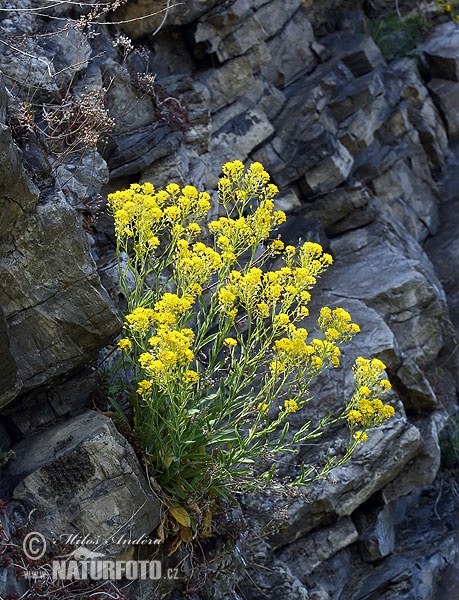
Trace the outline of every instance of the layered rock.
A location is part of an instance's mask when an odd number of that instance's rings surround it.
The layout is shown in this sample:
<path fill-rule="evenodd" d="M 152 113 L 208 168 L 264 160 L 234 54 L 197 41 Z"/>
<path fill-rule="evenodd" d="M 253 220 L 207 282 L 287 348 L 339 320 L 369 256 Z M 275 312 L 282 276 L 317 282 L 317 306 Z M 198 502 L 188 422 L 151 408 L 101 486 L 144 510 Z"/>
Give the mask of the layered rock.
<path fill-rule="evenodd" d="M 75 31 L 64 32 L 32 13 L 7 15 L 3 22 L 8 31 L 32 34 L 45 29 L 52 41 L 26 42 L 25 54 L 6 47 L 0 52 L 0 63 L 10 95 L 0 89 L 0 200 L 3 208 L 0 267 L 0 341 L 3 383 L 1 404 L 10 403 L 3 424 L 4 450 L 23 437 L 13 450 L 17 455 L 4 474 L 18 514 L 35 499 L 39 509 L 36 526 L 48 530 L 54 522 L 70 519 L 75 530 L 91 526 L 106 536 L 110 512 L 121 526 L 134 496 L 153 512 L 141 512 L 136 530 L 153 529 L 158 520 L 157 509 L 131 450 L 107 419 L 93 413 L 74 416 L 90 406 L 93 386 L 82 369 L 121 329 L 115 307 L 101 284 L 93 259 L 116 304 L 123 302 L 117 282 L 111 220 L 102 214 L 89 242 L 80 214 L 92 216 L 89 200 L 135 181 L 151 181 L 157 188 L 175 181 L 214 190 L 221 164 L 227 160 L 261 161 L 280 189 L 279 206 L 291 213 L 282 237 L 291 244 L 309 238 L 329 247 L 336 262 L 316 291 L 318 303 L 348 308 L 363 332 L 346 350 L 347 368 L 357 354 L 376 355 L 386 363 L 398 418 L 372 432 L 368 444 L 359 448 L 353 460 L 303 495 L 286 500 L 257 496 L 244 501 L 246 516 L 266 540 L 239 548 L 266 568 L 250 574 L 258 587 L 239 581 L 245 597 L 255 598 L 260 590 L 276 589 L 285 597 L 358 599 L 407 598 L 405 587 L 427 600 L 445 560 L 454 562 L 454 535 L 434 526 L 426 536 L 436 548 L 429 559 L 419 559 L 427 575 L 422 579 L 417 561 L 425 549 L 414 528 L 417 501 L 433 520 L 429 496 L 418 491 L 435 479 L 440 462 L 439 433 L 445 423 L 444 397 L 453 405 L 456 394 L 456 330 L 449 317 L 448 301 L 457 327 L 455 227 L 451 220 L 442 243 L 433 237 L 439 225 L 437 181 L 448 159 L 448 143 L 457 139 L 458 74 L 457 31 L 450 23 L 439 26 L 422 47 L 422 66 L 407 58 L 388 64 L 369 34 L 362 11 L 342 11 L 341 2 L 314 3 L 297 0 L 192 1 L 183 5 L 133 0 L 108 15 L 124 33 L 145 43 L 145 50 L 124 55 L 113 47 L 115 29 L 96 26 L 92 37 Z M 35 127 L 10 129 L 15 111 L 36 87 L 39 101 L 59 98 L 60 89 L 71 83 L 76 94 L 89 87 L 105 93 L 106 105 L 116 124 L 108 136 L 84 155 L 54 155 Z M 311 412 L 336 408 L 350 392 L 349 370 L 317 383 Z M 344 447 L 345 439 L 334 434 L 314 451 L 323 460 L 326 448 L 339 453 Z M 51 14 L 74 23 L 65 8 L 56 4 Z M 37 445 L 47 449 L 38 465 L 30 454 Z M 286 475 L 296 471 L 298 458 L 286 460 Z M 237 584 L 235 573 L 227 577 L 225 593 Z M 83 381 L 77 400 L 69 398 L 72 389 Z M 302 449 L 298 459 L 312 462 L 311 452 Z M 440 210 L 440 221 L 449 220 L 449 205 Z M 41 491 L 51 482 L 55 488 L 52 495 Z M 75 6 L 74 18 L 90 9 Z M 48 427 L 37 437 L 28 437 L 40 427 Z M 24 9 L 38 4 L 24 0 Z"/>

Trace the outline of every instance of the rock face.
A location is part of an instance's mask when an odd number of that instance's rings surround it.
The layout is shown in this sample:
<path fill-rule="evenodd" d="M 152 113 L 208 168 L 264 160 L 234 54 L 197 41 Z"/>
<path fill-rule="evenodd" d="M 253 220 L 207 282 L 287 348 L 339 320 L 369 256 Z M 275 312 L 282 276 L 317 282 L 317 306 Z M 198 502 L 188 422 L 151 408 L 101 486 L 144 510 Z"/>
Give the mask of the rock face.
<path fill-rule="evenodd" d="M 118 331 L 119 321 L 108 295 L 101 286 L 94 263 L 90 255 L 87 236 L 77 215 L 58 188 L 42 184 L 42 190 L 34 183 L 24 167 L 20 151 L 13 141 L 11 130 L 6 124 L 6 110 L 3 110 L 1 129 L 0 201 L 2 205 L 0 260 L 0 292 L 4 323 L 5 371 L 5 385 L 2 391 L 4 404 L 20 391 L 24 392 L 80 368 L 89 361 L 103 344 L 109 342 Z M 0 94 L 6 107 L 6 89 L 0 80 Z"/>
<path fill-rule="evenodd" d="M 97 381 L 88 367 L 102 347 L 112 342 L 121 329 L 116 305 L 124 303 L 117 281 L 111 220 L 104 211 L 104 195 L 138 180 L 161 187 L 172 181 L 214 190 L 223 161 L 261 161 L 280 190 L 278 206 L 291 214 L 281 233 L 285 242 L 319 241 L 333 253 L 335 264 L 319 284 L 312 308 L 327 304 L 347 308 L 363 331 L 346 349 L 347 368 L 357 355 L 375 355 L 386 363 L 398 418 L 373 432 L 351 461 L 296 497 L 254 496 L 243 500 L 244 517 L 261 539 L 236 544 L 242 562 L 261 564 L 242 582 L 240 570 L 224 574 L 224 589 L 213 582 L 206 597 L 220 598 L 239 587 L 244 598 L 258 598 L 261 590 L 284 597 L 329 600 L 432 599 L 438 574 L 457 559 L 457 536 L 434 519 L 439 507 L 454 525 L 454 495 L 436 478 L 440 463 L 439 437 L 449 410 L 456 411 L 459 313 L 456 198 L 457 158 L 450 159 L 451 148 L 459 136 L 459 29 L 447 21 L 435 26 L 419 50 L 420 61 L 407 57 L 387 64 L 369 32 L 368 17 L 355 3 L 300 0 L 200 0 L 185 2 L 132 0 L 106 12 L 94 2 L 70 8 L 58 4 L 45 10 L 63 22 L 62 28 L 33 10 L 0 12 L 0 24 L 8 38 L 0 50 L 0 201 L 2 211 L 0 246 L 1 449 L 8 461 L 3 470 L 3 494 L 11 498 L 9 517 L 12 524 L 36 505 L 35 527 L 51 533 L 57 524 L 67 522 L 75 532 L 92 528 L 103 536 L 126 523 L 138 507 L 135 533 L 150 533 L 158 523 L 159 510 L 132 450 L 107 418 L 90 411 Z M 350 392 L 349 368 L 317 383 L 313 395 L 330 411 Z M 287 475 L 312 458 L 345 447 L 339 432 L 313 449 L 304 449 L 285 461 Z M 71 122 L 63 115 L 91 91 L 105 100 Z M 14 50 L 11 34 L 26 34 L 19 52 Z M 35 0 L 22 0 L 21 9 L 42 8 Z M 53 129 L 46 121 L 53 109 L 59 117 Z M 456 574 L 447 568 L 439 590 Z M 430 529 L 414 525 L 425 516 Z M 388 3 L 370 3 L 376 13 Z"/>
<path fill-rule="evenodd" d="M 17 457 L 6 471 L 4 482 L 14 485 L 13 490 L 2 487 L 1 494 L 3 498 L 11 498 L 9 508 L 11 517 L 17 511 L 34 510 L 33 528 L 44 535 L 65 542 L 72 535 L 79 535 L 83 532 L 90 533 L 91 539 L 100 541 L 98 549 L 106 554 L 121 553 L 129 548 L 129 544 L 117 543 L 121 537 L 134 540 L 152 532 L 160 522 L 160 503 L 150 489 L 132 448 L 116 430 L 111 420 L 96 413 L 90 411 L 43 432 L 27 438 L 14 447 Z"/>

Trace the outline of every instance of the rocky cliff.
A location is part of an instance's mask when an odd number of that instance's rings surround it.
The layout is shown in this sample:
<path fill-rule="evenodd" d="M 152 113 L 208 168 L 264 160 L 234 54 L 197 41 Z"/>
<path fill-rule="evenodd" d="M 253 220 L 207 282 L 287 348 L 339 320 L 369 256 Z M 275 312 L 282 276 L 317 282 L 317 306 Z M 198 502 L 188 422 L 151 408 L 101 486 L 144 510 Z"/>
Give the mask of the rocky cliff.
<path fill-rule="evenodd" d="M 441 471 L 439 437 L 450 413 L 456 410 L 458 360 L 456 188 L 457 166 L 454 150 L 459 134 L 459 29 L 447 20 L 437 20 L 415 55 L 388 62 L 370 34 L 369 18 L 390 9 L 388 2 L 365 10 L 352 3 L 327 1 L 319 6 L 308 0 L 193 0 L 177 5 L 161 1 L 128 0 L 115 11 L 102 9 L 98 3 L 49 3 L 21 0 L 0 9 L 0 199 L 2 210 L 0 245 L 1 447 L 3 458 L 1 496 L 8 501 L 5 528 L 12 533 L 30 519 L 34 530 L 48 534 L 90 532 L 96 537 L 130 526 L 136 536 L 152 532 L 159 522 L 159 506 L 134 452 L 107 417 L 94 410 L 100 390 L 95 371 L 103 348 L 111 344 L 121 330 L 119 311 L 124 302 L 118 285 L 111 220 L 105 210 L 105 194 L 136 181 L 162 186 L 172 181 L 214 190 L 222 163 L 228 160 L 261 161 L 280 190 L 279 206 L 290 215 L 282 233 L 284 241 L 314 240 L 329 248 L 336 262 L 316 291 L 317 302 L 337 304 L 349 310 L 362 331 L 345 354 L 374 355 L 386 362 L 398 417 L 374 432 L 349 463 L 299 498 L 249 497 L 242 502 L 243 519 L 256 535 L 240 534 L 231 558 L 209 568 L 207 590 L 195 592 L 195 598 L 250 598 L 271 597 L 354 600 L 454 598 L 446 581 L 457 576 L 457 491 L 453 480 Z M 314 394 L 332 408 L 350 384 L 340 374 L 319 384 Z M 26 588 L 6 569 L 0 579 L 5 594 Z M 144 592 L 131 592 L 131 597 L 157 597 L 153 583 Z"/>

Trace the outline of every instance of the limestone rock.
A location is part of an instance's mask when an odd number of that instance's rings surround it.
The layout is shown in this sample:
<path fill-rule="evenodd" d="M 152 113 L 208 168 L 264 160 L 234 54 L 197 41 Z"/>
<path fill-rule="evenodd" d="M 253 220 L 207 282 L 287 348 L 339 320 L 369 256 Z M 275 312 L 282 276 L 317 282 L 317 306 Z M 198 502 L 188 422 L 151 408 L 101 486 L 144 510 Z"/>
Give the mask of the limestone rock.
<path fill-rule="evenodd" d="M 447 296 L 451 318 L 457 330 L 459 330 L 459 286 L 457 278 L 457 271 L 459 263 L 459 242 L 457 234 L 457 227 L 459 226 L 458 213 L 458 201 L 455 197 L 456 189 L 450 191 L 446 190 L 445 202 L 440 205 L 440 221 L 441 225 L 438 234 L 427 241 L 425 245 L 425 249 L 433 264 Z M 455 181 L 454 171 L 459 168 L 459 163 L 455 160 L 451 162 L 450 172 L 453 176 L 452 181 Z"/>
<path fill-rule="evenodd" d="M 104 99 L 109 112 L 110 117 L 114 119 L 115 125 L 113 131 L 114 135 L 131 133 L 135 130 L 143 127 L 147 127 L 158 120 L 153 103 L 153 101 L 149 94 L 135 87 L 136 78 L 131 76 L 126 68 L 121 66 L 112 59 L 107 59 L 101 66 L 101 72 L 104 84 L 107 89 Z"/>
<path fill-rule="evenodd" d="M 93 407 L 95 390 L 102 384 L 97 378 L 95 369 L 87 368 L 80 371 L 61 383 L 57 383 L 48 389 L 41 387 L 19 397 L 2 411 L 2 416 L 8 424 L 9 431 L 17 439 L 22 439 L 36 432 L 52 426 L 55 422 L 71 418 L 84 412 Z"/>
<path fill-rule="evenodd" d="M 209 53 L 214 53 L 220 62 L 223 63 L 230 59 L 244 55 L 250 50 L 260 44 L 264 45 L 264 32 L 258 21 L 252 16 L 242 19 L 235 15 L 235 18 L 239 19 L 239 25 L 235 30 L 234 23 L 231 19 L 231 14 L 225 13 L 225 20 L 228 20 L 226 27 L 222 24 L 218 14 L 213 18 L 207 18 L 204 23 L 199 23 L 195 33 L 195 39 L 196 43 L 205 42 Z M 233 8 L 238 5 L 237 1 L 233 6 Z"/>
<path fill-rule="evenodd" d="M 210 104 L 211 112 L 214 113 L 229 105 L 238 99 L 250 94 L 257 87 L 257 83 L 253 76 L 249 59 L 244 56 L 227 62 L 219 70 L 210 70 L 204 74 L 203 80 L 210 93 Z"/>
<path fill-rule="evenodd" d="M 17 367 L 16 362 L 11 352 L 7 326 L 1 307 L 0 310 L 0 355 L 2 356 L 2 360 L 0 368 L 0 376 L 3 383 L 2 386 L 2 392 L 0 396 L 0 408 L 13 400 L 20 390 L 22 386 L 22 381 L 18 379 Z"/>
<path fill-rule="evenodd" d="M 428 166 L 425 156 L 419 155 L 408 160 L 397 160 L 390 169 L 373 178 L 373 185 L 375 193 L 378 199 L 375 204 L 381 214 L 385 216 L 388 221 L 402 225 L 413 238 L 420 242 L 424 241 L 428 235 L 434 233 L 438 223 L 437 192 L 434 182 L 425 176 Z"/>
<path fill-rule="evenodd" d="M 357 182 L 353 187 L 349 185 L 344 188 L 340 188 L 323 195 L 315 201 L 303 204 L 299 212 L 309 218 L 315 219 L 319 219 L 323 226 L 326 233 L 330 236 L 334 236 L 347 231 L 362 227 L 370 223 L 376 218 L 377 212 L 371 205 L 371 195 L 369 189 Z"/>
<path fill-rule="evenodd" d="M 417 490 L 431 484 L 437 475 L 440 466 L 441 452 L 439 442 L 439 431 L 441 426 L 439 414 L 433 416 L 430 420 L 425 420 L 418 418 L 415 422 L 421 433 L 423 446 L 416 458 L 408 463 L 396 478 L 381 490 L 380 494 L 383 501 L 388 504 L 399 498 L 415 492 Z"/>
<path fill-rule="evenodd" d="M 100 190 L 109 180 L 109 174 L 107 163 L 96 150 L 87 150 L 73 162 L 67 162 L 58 164 L 55 170 L 55 175 L 57 183 L 69 202 L 73 207 L 83 211 L 87 210 L 92 201 L 98 194 Z"/>
<path fill-rule="evenodd" d="M 122 535 L 127 538 L 137 539 L 152 532 L 160 521 L 160 505 L 156 497 L 151 491 L 132 448 L 116 430 L 112 422 L 102 415 L 89 411 L 80 416 L 76 417 L 24 440 L 15 447 L 17 459 L 11 463 L 3 478 L 3 498 L 5 493 L 5 486 L 12 486 L 10 510 L 18 510 L 18 504 L 27 510 L 34 508 L 33 527 L 44 535 L 59 540 L 63 534 L 89 534 L 92 539 L 100 539 L 101 551 L 111 553 L 126 550 L 129 545 L 118 545 L 113 539 Z"/>
<path fill-rule="evenodd" d="M 378 66 L 385 63 L 380 50 L 371 37 L 363 36 L 354 40 L 349 49 L 344 51 L 341 60 L 352 73 L 355 77 L 359 77 L 368 73 Z M 346 43 L 349 43 L 348 38 L 346 38 Z"/>
<path fill-rule="evenodd" d="M 257 149 L 253 156 L 269 169 L 278 186 L 284 187 L 299 179 L 307 172 L 335 153 L 337 146 L 333 133 L 337 127 L 330 114 L 325 111 L 327 100 L 326 94 L 320 85 L 299 86 L 291 92 L 281 111 L 273 123 L 276 134 L 270 142 Z"/>
<path fill-rule="evenodd" d="M 358 449 L 349 463 L 334 470 L 329 478 L 315 483 L 314 488 L 303 497 L 291 500 L 279 500 L 274 497 L 254 498 L 246 500 L 251 512 L 255 510 L 262 518 L 269 519 L 273 533 L 269 537 L 270 544 L 275 548 L 283 547 L 301 538 L 319 525 L 324 525 L 337 518 L 351 515 L 357 507 L 367 500 L 377 491 L 386 485 L 400 473 L 403 468 L 420 450 L 422 443 L 419 430 L 400 419 L 394 419 L 386 425 L 372 431 L 368 441 Z"/>
<path fill-rule="evenodd" d="M 435 170 L 443 167 L 448 151 L 448 140 L 443 122 L 437 110 L 427 89 L 416 70 L 412 60 L 405 59 L 397 62 L 393 67 L 398 75 L 402 78 L 403 84 L 402 95 L 408 103 L 408 118 L 419 134 L 419 139 Z"/>

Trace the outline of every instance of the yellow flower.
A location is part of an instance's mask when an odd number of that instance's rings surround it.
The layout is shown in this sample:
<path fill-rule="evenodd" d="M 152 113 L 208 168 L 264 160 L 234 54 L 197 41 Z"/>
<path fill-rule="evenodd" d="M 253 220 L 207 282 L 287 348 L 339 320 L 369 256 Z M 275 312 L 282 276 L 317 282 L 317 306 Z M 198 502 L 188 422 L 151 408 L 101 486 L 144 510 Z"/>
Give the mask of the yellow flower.
<path fill-rule="evenodd" d="M 366 397 L 370 396 L 371 392 L 371 389 L 367 386 L 364 385 L 359 388 L 359 392 L 362 396 Z"/>
<path fill-rule="evenodd" d="M 386 370 L 386 366 L 383 362 L 376 358 L 375 358 L 371 360 L 371 367 L 375 368 L 381 371 L 385 371 Z"/>
<path fill-rule="evenodd" d="M 230 337 L 226 338 L 225 338 L 223 342 L 224 345 L 230 348 L 235 348 L 233 347 L 237 346 L 237 342 L 234 338 Z"/>
<path fill-rule="evenodd" d="M 179 193 L 180 192 L 180 188 L 177 184 L 173 183 L 172 183 L 167 186 L 166 187 L 167 192 L 172 195 L 175 195 Z"/>
<path fill-rule="evenodd" d="M 388 379 L 383 379 L 380 381 L 380 385 L 382 389 L 387 390 L 385 391 L 391 390 L 392 387 Z"/>
<path fill-rule="evenodd" d="M 199 235 L 201 232 L 201 228 L 198 223 L 192 222 L 187 227 L 187 232 L 191 235 Z"/>
<path fill-rule="evenodd" d="M 290 319 L 288 314 L 284 313 L 278 313 L 274 318 L 274 323 L 278 324 L 282 326 L 285 326 L 290 323 Z"/>
<path fill-rule="evenodd" d="M 139 357 L 139 364 L 140 364 L 142 368 L 147 368 L 151 363 L 154 360 L 152 355 L 150 353 L 146 352 L 147 353 L 142 353 Z"/>
<path fill-rule="evenodd" d="M 366 433 L 365 432 L 360 430 L 355 432 L 353 437 L 358 443 L 362 443 L 366 441 L 367 441 L 368 437 Z"/>
<path fill-rule="evenodd" d="M 384 405 L 382 408 L 381 412 L 384 418 L 388 419 L 394 416 L 395 414 L 395 409 L 390 405 Z"/>
<path fill-rule="evenodd" d="M 138 383 L 137 393 L 141 395 L 146 395 L 150 392 L 151 392 L 152 387 L 152 383 L 147 380 L 143 380 L 139 382 Z"/>
<path fill-rule="evenodd" d="M 316 370 L 320 369 L 323 365 L 323 361 L 320 357 L 315 355 L 311 357 L 311 366 Z"/>
<path fill-rule="evenodd" d="M 267 413 L 269 408 L 268 404 L 262 402 L 257 405 L 257 410 L 261 411 L 259 412 Z"/>
<path fill-rule="evenodd" d="M 183 379 L 185 383 L 189 383 L 194 384 L 198 382 L 199 378 L 199 376 L 197 372 L 192 370 L 187 370 L 183 375 Z"/>
<path fill-rule="evenodd" d="M 276 254 L 281 252 L 284 248 L 284 244 L 285 243 L 278 239 L 272 242 L 269 248 L 271 252 L 271 253 Z"/>
<path fill-rule="evenodd" d="M 219 300 L 222 304 L 228 305 L 232 305 L 236 299 L 236 296 L 229 290 L 225 287 L 221 288 L 218 294 Z"/>
<path fill-rule="evenodd" d="M 348 419 L 351 424 L 360 423 L 362 422 L 362 413 L 356 410 L 351 410 L 348 415 Z"/>
<path fill-rule="evenodd" d="M 280 361 L 276 360 L 273 360 L 270 365 L 270 369 L 274 376 L 281 372 L 284 371 L 284 366 Z"/>
<path fill-rule="evenodd" d="M 120 339 L 117 345 L 117 347 L 119 350 L 130 351 L 132 348 L 132 344 L 130 340 L 126 338 L 121 338 L 123 339 Z"/>
<path fill-rule="evenodd" d="M 293 413 L 297 411 L 298 407 L 298 406 L 297 402 L 293 399 L 287 399 L 289 400 L 285 400 L 284 404 L 285 410 L 286 412 Z"/>

